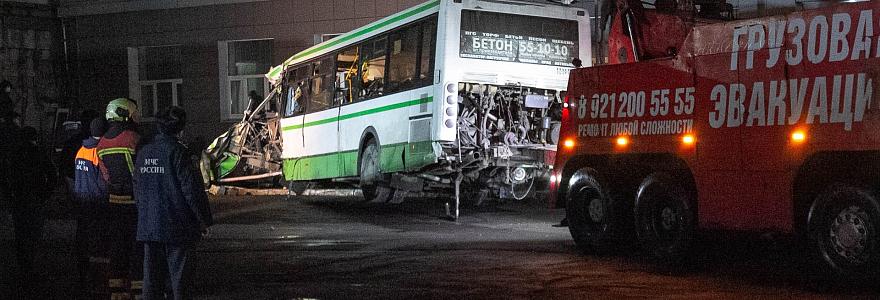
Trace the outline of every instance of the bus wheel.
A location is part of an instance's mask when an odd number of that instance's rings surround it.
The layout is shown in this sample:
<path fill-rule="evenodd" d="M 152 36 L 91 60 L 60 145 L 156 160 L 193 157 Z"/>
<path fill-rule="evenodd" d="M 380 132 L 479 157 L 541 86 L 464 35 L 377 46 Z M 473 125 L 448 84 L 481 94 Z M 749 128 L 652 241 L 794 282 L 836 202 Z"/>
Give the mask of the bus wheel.
<path fill-rule="evenodd" d="M 694 214 L 688 191 L 680 186 L 673 178 L 663 173 L 652 173 L 640 185 L 637 192 L 634 214 L 636 234 L 639 242 L 644 250 L 658 263 L 671 266 L 680 263 L 690 248 L 695 228 Z"/>
<path fill-rule="evenodd" d="M 289 181 L 288 184 L 288 190 L 289 194 L 292 193 L 298 196 L 303 196 L 306 190 L 310 188 L 311 188 L 311 184 L 309 182 L 301 181 Z"/>
<path fill-rule="evenodd" d="M 874 196 L 869 192 L 863 189 L 845 186 L 834 186 L 817 197 L 810 210 L 809 217 L 809 228 L 814 251 L 818 258 L 831 273 L 840 279 L 861 283 L 876 279 L 880 270 L 880 216 L 880 208 Z"/>
<path fill-rule="evenodd" d="M 380 156 L 378 145 L 374 142 L 370 142 L 364 149 L 359 162 L 360 172 L 360 186 L 365 201 L 370 202 L 386 202 L 393 197 L 394 192 L 391 188 L 379 185 L 382 175 L 379 162 Z"/>
<path fill-rule="evenodd" d="M 614 208 L 614 204 L 606 185 L 602 184 L 597 177 L 595 169 L 584 169 L 577 172 L 572 178 L 572 183 L 567 193 L 566 217 L 569 223 L 569 230 L 578 248 L 585 252 L 608 252 L 613 245 L 614 236 L 619 219 Z"/>

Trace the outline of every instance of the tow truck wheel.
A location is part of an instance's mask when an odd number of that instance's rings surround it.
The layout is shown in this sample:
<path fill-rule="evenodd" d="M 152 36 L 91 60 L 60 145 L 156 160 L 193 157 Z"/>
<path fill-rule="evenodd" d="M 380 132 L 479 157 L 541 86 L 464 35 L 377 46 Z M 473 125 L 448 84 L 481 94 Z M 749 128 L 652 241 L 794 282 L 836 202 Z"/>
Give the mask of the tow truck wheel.
<path fill-rule="evenodd" d="M 382 186 L 378 183 L 381 179 L 382 175 L 379 162 L 380 158 L 379 147 L 374 141 L 370 141 L 362 152 L 359 164 L 360 172 L 360 187 L 363 193 L 364 201 L 369 202 L 376 202 L 383 203 L 389 201 L 394 195 L 394 190 L 388 187 Z"/>
<path fill-rule="evenodd" d="M 569 223 L 569 230 L 578 248 L 585 252 L 592 252 L 607 253 L 614 245 L 614 237 L 619 218 L 614 207 L 613 199 L 606 185 L 599 181 L 596 170 L 584 169 L 576 173 L 572 178 L 572 183 L 567 193 L 566 217 Z"/>
<path fill-rule="evenodd" d="M 860 283 L 871 282 L 880 275 L 880 208 L 874 194 L 864 189 L 846 186 L 834 186 L 818 196 L 811 207 L 809 215 L 809 229 L 814 252 L 818 256 L 817 260 L 838 279 L 851 282 Z"/>
<path fill-rule="evenodd" d="M 637 192 L 634 214 L 636 233 L 639 242 L 644 250 L 659 264 L 671 266 L 681 262 L 690 247 L 695 227 L 694 216 L 688 191 L 683 188 L 671 177 L 664 173 L 652 173 L 641 183 Z"/>

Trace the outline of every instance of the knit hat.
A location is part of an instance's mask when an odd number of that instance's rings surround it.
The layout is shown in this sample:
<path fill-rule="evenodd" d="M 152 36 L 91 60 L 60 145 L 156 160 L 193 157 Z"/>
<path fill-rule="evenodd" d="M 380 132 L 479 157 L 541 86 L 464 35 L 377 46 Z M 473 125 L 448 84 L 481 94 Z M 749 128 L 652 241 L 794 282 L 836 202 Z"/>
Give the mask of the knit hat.
<path fill-rule="evenodd" d="M 90 135 L 94 137 L 100 137 L 104 135 L 106 131 L 106 121 L 102 118 L 95 118 L 91 121 L 90 126 Z"/>

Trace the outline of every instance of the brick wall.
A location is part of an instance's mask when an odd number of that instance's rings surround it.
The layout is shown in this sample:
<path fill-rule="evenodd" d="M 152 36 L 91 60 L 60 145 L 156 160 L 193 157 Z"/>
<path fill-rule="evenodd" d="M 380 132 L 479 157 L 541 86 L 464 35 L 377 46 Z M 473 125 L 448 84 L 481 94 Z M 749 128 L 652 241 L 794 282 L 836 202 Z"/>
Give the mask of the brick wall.
<path fill-rule="evenodd" d="M 45 5 L 0 1 L 0 80 L 7 80 L 13 85 L 12 97 L 16 104 L 15 110 L 21 114 L 24 125 L 37 128 L 44 132 L 49 132 L 56 107 L 63 97 L 60 92 L 57 68 L 60 49 L 59 24 L 52 7 Z"/>

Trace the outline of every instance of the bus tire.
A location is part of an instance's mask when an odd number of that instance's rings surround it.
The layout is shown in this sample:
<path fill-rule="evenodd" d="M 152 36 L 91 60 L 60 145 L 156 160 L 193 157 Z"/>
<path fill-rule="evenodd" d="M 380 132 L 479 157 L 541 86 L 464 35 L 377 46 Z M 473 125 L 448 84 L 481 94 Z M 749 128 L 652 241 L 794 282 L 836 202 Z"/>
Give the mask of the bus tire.
<path fill-rule="evenodd" d="M 380 185 L 379 182 L 383 176 L 380 167 L 380 157 L 379 146 L 373 141 L 369 141 L 362 152 L 359 163 L 360 185 L 365 202 L 374 202 L 383 203 L 389 201 L 394 195 L 394 191 L 392 188 Z"/>
<path fill-rule="evenodd" d="M 689 191 L 684 188 L 672 177 L 665 173 L 652 173 L 644 179 L 637 190 L 634 214 L 636 236 L 641 246 L 656 263 L 667 266 L 678 266 L 683 262 L 691 247 L 695 229 L 695 215 Z"/>
<path fill-rule="evenodd" d="M 569 224 L 569 229 L 575 243 L 582 252 L 589 253 L 608 253 L 615 244 L 616 236 L 621 226 L 619 204 L 614 201 L 607 186 L 598 176 L 596 171 L 592 169 L 582 169 L 572 176 L 571 183 L 566 196 L 566 218 Z"/>
<path fill-rule="evenodd" d="M 808 217 L 808 225 L 812 250 L 821 268 L 838 280 L 859 284 L 873 282 L 880 274 L 880 209 L 875 194 L 866 189 L 842 185 L 835 185 L 817 196 L 810 209 Z"/>
<path fill-rule="evenodd" d="M 296 195 L 297 196 L 303 196 L 306 190 L 310 188 L 311 188 L 311 184 L 309 182 L 303 181 L 289 181 L 288 184 L 288 192 Z"/>

